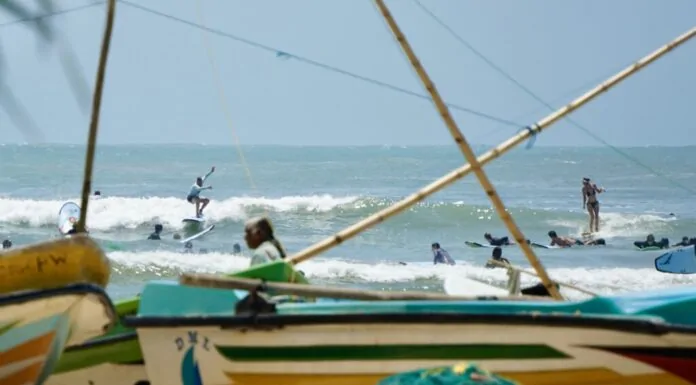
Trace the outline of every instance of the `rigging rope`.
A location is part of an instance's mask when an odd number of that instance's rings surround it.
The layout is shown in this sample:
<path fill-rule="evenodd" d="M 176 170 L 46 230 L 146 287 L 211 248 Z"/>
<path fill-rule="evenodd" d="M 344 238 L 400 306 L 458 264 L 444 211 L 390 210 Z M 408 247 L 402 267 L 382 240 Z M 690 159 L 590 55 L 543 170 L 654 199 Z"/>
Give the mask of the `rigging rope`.
<path fill-rule="evenodd" d="M 427 95 L 415 92 L 375 79 L 356 74 L 343 69 L 300 56 L 241 37 L 180 18 L 124 0 L 119 0 L 119 2 L 140 11 L 210 33 L 214 34 L 260 50 L 273 53 L 278 59 L 294 59 L 299 62 L 341 75 L 381 87 L 410 96 L 430 101 Z M 522 115 L 518 118 L 512 119 L 504 119 L 451 103 L 445 103 L 450 108 L 499 123 L 501 127 L 487 133 L 486 136 L 499 132 L 506 128 L 513 128 L 517 131 L 526 124 L 516 122 L 538 111 L 536 109 Z M 0 28 L 11 25 L 34 21 L 45 18 L 82 10 L 105 3 L 103 1 L 93 3 L 73 8 L 69 8 L 35 17 L 15 20 L 0 24 Z M 605 76 L 596 78 L 552 100 L 553 102 L 562 101 L 595 84 L 616 71 L 611 71 Z"/>
<path fill-rule="evenodd" d="M 460 43 L 495 70 L 537 101 L 552 111 L 555 109 L 535 93 L 501 68 L 489 59 L 458 34 L 448 25 L 438 17 L 418 0 L 412 1 L 427 15 L 447 31 Z M 662 174 L 616 147 L 610 144 L 600 137 L 591 131 L 567 116 L 565 120 L 573 126 L 579 129 L 597 141 L 608 147 L 626 159 L 643 168 L 654 175 L 662 178 L 676 187 L 695 195 L 696 191 Z"/>
<path fill-rule="evenodd" d="M 125 0 L 119 0 L 119 2 L 142 11 L 184 24 L 191 27 L 233 40 L 238 42 L 264 51 L 273 53 L 276 57 L 286 59 L 294 59 L 300 62 L 319 68 L 369 83 L 407 95 L 419 98 L 431 102 L 430 96 L 408 90 L 379 80 L 356 74 L 340 68 L 326 64 L 282 50 L 277 49 L 254 41 L 196 23 L 145 7 L 141 5 Z M 468 113 L 472 115 L 518 128 L 524 124 L 493 116 L 492 115 L 454 104 L 448 103 L 447 105 L 453 109 Z"/>
<path fill-rule="evenodd" d="M 218 91 L 219 100 L 234 139 L 236 148 L 241 162 L 246 174 L 252 189 L 256 191 L 257 187 L 254 181 L 247 163 L 234 125 L 232 121 L 232 115 L 229 109 L 222 81 L 221 81 L 214 57 L 211 45 L 206 34 L 201 31 L 201 36 L 208 55 L 209 62 L 211 66 L 214 82 Z M 203 8 L 201 0 L 197 0 L 196 3 L 197 15 L 202 25 L 204 23 Z"/>

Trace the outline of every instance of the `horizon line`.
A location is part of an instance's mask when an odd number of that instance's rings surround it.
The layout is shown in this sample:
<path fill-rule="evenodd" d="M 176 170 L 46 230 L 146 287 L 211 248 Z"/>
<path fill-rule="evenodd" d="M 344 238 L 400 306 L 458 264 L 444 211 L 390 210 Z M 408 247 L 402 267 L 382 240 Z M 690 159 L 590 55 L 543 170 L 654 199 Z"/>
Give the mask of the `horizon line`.
<path fill-rule="evenodd" d="M 366 148 L 386 147 L 411 148 L 446 147 L 457 148 L 452 144 L 339 144 L 259 144 L 249 143 L 239 145 L 242 147 L 288 147 L 345 148 L 349 147 Z M 216 144 L 194 143 L 103 143 L 96 147 L 150 147 L 157 146 L 162 147 L 185 146 L 194 146 L 218 148 L 233 147 L 238 147 L 234 144 Z M 537 144 L 536 147 L 549 148 L 621 148 L 625 149 L 646 148 L 681 148 L 696 147 L 696 144 L 682 145 L 615 145 L 611 146 L 601 145 L 580 145 L 580 146 Z M 62 143 L 58 142 L 34 143 L 28 143 L 0 143 L 0 147 L 8 146 L 17 147 L 41 147 L 45 146 L 76 147 L 86 147 L 86 143 Z M 497 146 L 500 144 L 471 143 L 472 147 L 488 146 L 490 147 Z"/>

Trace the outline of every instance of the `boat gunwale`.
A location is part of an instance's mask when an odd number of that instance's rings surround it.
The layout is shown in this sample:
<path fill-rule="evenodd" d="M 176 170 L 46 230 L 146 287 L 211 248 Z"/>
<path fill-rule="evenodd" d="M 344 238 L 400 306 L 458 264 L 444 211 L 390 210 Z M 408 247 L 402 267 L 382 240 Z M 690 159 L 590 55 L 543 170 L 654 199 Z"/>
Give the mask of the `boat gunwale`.
<path fill-rule="evenodd" d="M 87 341 L 81 344 L 68 346 L 64 351 L 64 354 L 71 352 L 77 352 L 81 350 L 90 349 L 112 344 L 116 344 L 131 341 L 129 340 L 137 339 L 137 331 L 129 331 L 127 332 L 114 335 L 106 336 L 100 336 L 95 339 Z"/>
<path fill-rule="evenodd" d="M 0 306 L 15 305 L 24 303 L 30 301 L 46 299 L 59 296 L 68 295 L 96 295 L 105 306 L 110 317 L 117 320 L 118 316 L 113 302 L 104 289 L 97 285 L 89 283 L 77 283 L 48 289 L 28 289 L 0 295 Z"/>
<path fill-rule="evenodd" d="M 130 316 L 122 319 L 123 324 L 129 327 L 140 328 L 190 327 L 195 326 L 218 326 L 224 329 L 281 327 L 288 326 L 358 324 L 419 324 L 426 323 L 449 324 L 476 324 L 551 327 L 570 327 L 586 329 L 592 328 L 658 336 L 675 333 L 696 335 L 696 326 L 664 323 L 666 322 L 645 319 L 639 316 L 634 319 L 619 318 L 615 316 L 600 316 L 592 314 L 581 315 L 573 314 L 540 314 L 536 313 L 500 314 L 481 313 L 477 314 L 437 313 L 415 314 L 392 313 L 350 314 L 262 314 L 235 316 L 218 315 L 214 316 L 197 315 L 193 316 Z"/>

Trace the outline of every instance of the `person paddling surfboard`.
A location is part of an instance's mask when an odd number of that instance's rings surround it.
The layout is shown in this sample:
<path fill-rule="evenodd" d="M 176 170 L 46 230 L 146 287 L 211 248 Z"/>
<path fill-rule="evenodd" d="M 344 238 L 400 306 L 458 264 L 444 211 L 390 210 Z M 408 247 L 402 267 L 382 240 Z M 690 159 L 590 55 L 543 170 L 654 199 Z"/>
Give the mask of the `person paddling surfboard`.
<path fill-rule="evenodd" d="M 208 198 L 200 197 L 201 190 L 212 189 L 212 186 L 203 186 L 203 184 L 208 177 L 216 170 L 214 165 L 209 172 L 205 176 L 197 178 L 195 183 L 192 186 L 186 198 L 188 202 L 195 205 L 196 213 L 196 217 L 198 218 L 202 217 L 203 210 L 206 208 L 210 201 Z"/>

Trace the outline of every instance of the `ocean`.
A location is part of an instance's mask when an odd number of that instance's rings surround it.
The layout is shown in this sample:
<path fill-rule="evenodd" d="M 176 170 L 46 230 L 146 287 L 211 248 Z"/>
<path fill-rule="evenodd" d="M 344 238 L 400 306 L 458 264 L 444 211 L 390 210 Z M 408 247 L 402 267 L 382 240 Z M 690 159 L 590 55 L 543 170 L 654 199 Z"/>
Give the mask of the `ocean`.
<path fill-rule="evenodd" d="M 277 236 L 291 254 L 317 242 L 406 196 L 466 162 L 454 145 L 437 147 L 323 147 L 243 146 L 242 150 L 251 180 L 235 147 L 188 145 L 103 146 L 98 147 L 93 185 L 104 197 L 90 201 L 87 224 L 92 236 L 103 245 L 114 267 L 108 291 L 115 299 L 135 295 L 147 280 L 177 277 L 182 272 L 224 273 L 245 268 L 250 259 L 232 253 L 233 244 L 241 243 L 244 255 L 243 224 L 248 217 L 268 213 L 275 225 Z M 683 236 L 696 237 L 696 215 L 693 211 L 696 186 L 696 169 L 690 166 L 695 147 L 667 148 L 650 147 L 622 149 L 661 175 L 657 176 L 608 148 L 557 148 L 539 147 L 516 149 L 485 168 L 511 214 L 529 240 L 548 244 L 547 232 L 554 229 L 560 235 L 578 236 L 587 229 L 587 215 L 581 206 L 581 179 L 586 176 L 608 190 L 600 196 L 601 235 L 609 244 L 605 247 L 582 247 L 560 250 L 534 249 L 552 277 L 602 294 L 695 284 L 696 276 L 657 273 L 652 263 L 661 251 L 637 251 L 631 244 L 651 233 L 675 243 Z M 482 268 L 492 250 L 466 247 L 465 241 L 482 242 L 485 231 L 499 237 L 509 234 L 472 174 L 400 215 L 298 266 L 314 283 L 386 290 L 414 290 L 443 291 L 443 281 L 453 276 L 471 277 L 500 285 L 506 282 L 505 271 Z M 65 201 L 79 202 L 84 160 L 84 146 L 54 145 L 4 145 L 0 147 L 0 237 L 11 239 L 15 247 L 57 237 L 57 212 Z M 193 243 L 195 253 L 185 253 L 172 234 L 183 233 L 181 218 L 195 214 L 184 198 L 195 178 L 214 166 L 218 168 L 208 181 L 214 188 L 205 195 L 213 199 L 205 214 L 215 230 Z M 457 262 L 456 266 L 433 265 L 430 244 L 438 241 Z M 504 248 L 504 256 L 520 267 L 530 267 L 518 247 Z M 158 222 L 164 226 L 163 241 L 145 240 Z M 523 276 L 523 283 L 535 283 L 531 277 Z M 477 154 L 488 148 L 476 146 Z"/>

